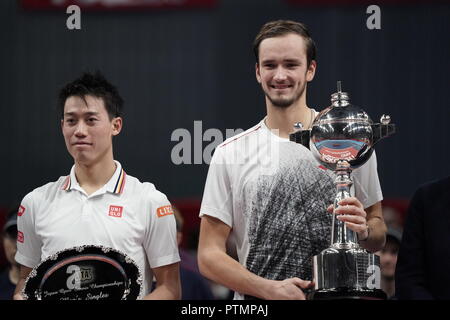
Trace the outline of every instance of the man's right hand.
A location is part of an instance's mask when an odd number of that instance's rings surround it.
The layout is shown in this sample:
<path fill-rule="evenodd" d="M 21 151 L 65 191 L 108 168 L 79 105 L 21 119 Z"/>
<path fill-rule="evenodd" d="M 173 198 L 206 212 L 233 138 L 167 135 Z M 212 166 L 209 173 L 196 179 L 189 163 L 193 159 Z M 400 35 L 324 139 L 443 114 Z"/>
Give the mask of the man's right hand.
<path fill-rule="evenodd" d="M 300 278 L 295 277 L 279 281 L 274 280 L 270 280 L 270 285 L 266 291 L 267 293 L 264 297 L 264 299 L 271 300 L 306 300 L 306 297 L 302 289 L 306 289 L 314 287 L 314 282 L 300 279 Z"/>

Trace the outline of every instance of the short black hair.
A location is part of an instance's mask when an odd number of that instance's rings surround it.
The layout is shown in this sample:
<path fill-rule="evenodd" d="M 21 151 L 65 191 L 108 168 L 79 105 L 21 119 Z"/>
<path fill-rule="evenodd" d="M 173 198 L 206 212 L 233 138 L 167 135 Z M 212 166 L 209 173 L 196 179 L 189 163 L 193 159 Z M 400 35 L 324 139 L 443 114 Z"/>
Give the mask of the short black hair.
<path fill-rule="evenodd" d="M 88 95 L 103 99 L 105 107 L 110 119 L 122 116 L 123 100 L 116 87 L 106 80 L 99 70 L 94 72 L 85 72 L 78 78 L 67 84 L 59 91 L 58 100 L 58 109 L 60 112 L 62 118 L 64 114 L 64 106 L 67 99 L 72 96 L 76 96 L 83 99 Z"/>

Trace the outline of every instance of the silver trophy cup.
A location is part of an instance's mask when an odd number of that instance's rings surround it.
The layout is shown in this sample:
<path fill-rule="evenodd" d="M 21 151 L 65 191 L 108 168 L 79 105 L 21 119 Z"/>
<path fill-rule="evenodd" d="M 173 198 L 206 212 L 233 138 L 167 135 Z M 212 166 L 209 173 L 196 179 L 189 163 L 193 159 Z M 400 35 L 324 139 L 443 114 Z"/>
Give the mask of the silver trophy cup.
<path fill-rule="evenodd" d="M 335 183 L 337 192 L 334 204 L 335 209 L 339 201 L 350 196 L 350 189 L 352 185 L 351 174 L 352 170 L 362 166 L 372 155 L 374 145 L 381 139 L 395 133 L 395 125 L 390 123 L 390 117 L 383 115 L 379 124 L 374 124 L 366 113 L 360 108 L 351 104 L 347 93 L 341 91 L 341 83 L 338 81 L 338 92 L 331 95 L 332 105 L 324 110 L 316 117 L 310 130 L 303 130 L 300 122 L 294 126 L 297 131 L 290 135 L 290 140 L 302 144 L 311 150 L 314 156 L 318 160 L 327 168 L 334 171 L 336 175 Z M 331 246 L 324 250 L 313 258 L 313 278 L 316 286 L 308 298 L 313 299 L 385 299 L 387 295 L 380 289 L 380 268 L 379 257 L 360 247 L 356 233 L 345 226 L 344 222 L 337 220 L 333 214 L 331 234 Z"/>

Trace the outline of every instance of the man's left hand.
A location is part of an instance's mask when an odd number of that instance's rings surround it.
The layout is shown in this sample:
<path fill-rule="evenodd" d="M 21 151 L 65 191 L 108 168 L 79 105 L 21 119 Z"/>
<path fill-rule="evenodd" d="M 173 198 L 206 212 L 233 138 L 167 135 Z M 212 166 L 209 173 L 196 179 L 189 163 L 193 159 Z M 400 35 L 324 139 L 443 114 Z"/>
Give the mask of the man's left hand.
<path fill-rule="evenodd" d="M 336 218 L 341 221 L 345 223 L 346 227 L 353 231 L 357 233 L 359 240 L 366 240 L 369 235 L 368 231 L 367 218 L 367 214 L 361 202 L 357 198 L 353 197 L 349 197 L 342 200 L 338 203 L 339 206 L 333 211 L 333 205 L 331 205 L 327 208 L 328 212 L 336 214 Z"/>

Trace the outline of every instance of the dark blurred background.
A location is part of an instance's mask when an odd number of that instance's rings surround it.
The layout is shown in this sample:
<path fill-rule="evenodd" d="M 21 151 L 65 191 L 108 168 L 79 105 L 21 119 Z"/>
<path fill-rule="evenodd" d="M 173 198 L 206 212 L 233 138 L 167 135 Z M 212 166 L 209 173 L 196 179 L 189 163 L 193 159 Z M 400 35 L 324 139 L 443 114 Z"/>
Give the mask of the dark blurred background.
<path fill-rule="evenodd" d="M 252 41 L 262 25 L 269 20 L 290 19 L 304 22 L 309 26 L 318 48 L 318 67 L 314 81 L 308 85 L 308 105 L 320 110 L 328 106 L 331 93 L 336 92 L 336 80 L 343 80 L 343 90 L 349 92 L 353 103 L 361 107 L 377 122 L 383 113 L 390 114 L 399 132 L 377 146 L 379 177 L 386 200 L 405 205 L 415 189 L 422 183 L 448 175 L 450 170 L 445 164 L 450 155 L 448 137 L 450 73 L 450 1 L 377 1 L 358 1 L 218 0 L 192 1 L 198 5 L 165 8 L 124 10 L 81 9 L 81 30 L 67 30 L 67 4 L 53 9 L 25 6 L 36 1 L 1 0 L 0 5 L 0 81 L 1 99 L 0 136 L 2 177 L 0 187 L 0 206 L 5 210 L 14 205 L 35 188 L 69 173 L 72 161 L 65 147 L 55 106 L 57 91 L 65 83 L 79 76 L 82 71 L 99 69 L 117 86 L 125 101 L 124 129 L 115 142 L 115 158 L 121 162 L 128 174 L 153 183 L 177 205 L 186 217 L 186 228 L 194 229 L 198 220 L 197 215 L 208 168 L 207 163 L 176 165 L 171 160 L 172 149 L 178 142 L 170 140 L 172 132 L 181 127 L 192 133 L 192 151 L 194 143 L 194 121 L 202 121 L 202 129 L 219 128 L 225 136 L 225 129 L 250 128 L 265 116 L 264 96 L 255 79 Z M 366 22 L 370 15 L 365 11 L 370 4 L 378 4 L 381 10 L 381 30 L 368 30 Z"/>

